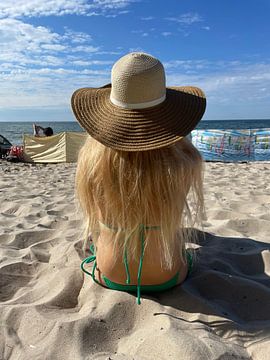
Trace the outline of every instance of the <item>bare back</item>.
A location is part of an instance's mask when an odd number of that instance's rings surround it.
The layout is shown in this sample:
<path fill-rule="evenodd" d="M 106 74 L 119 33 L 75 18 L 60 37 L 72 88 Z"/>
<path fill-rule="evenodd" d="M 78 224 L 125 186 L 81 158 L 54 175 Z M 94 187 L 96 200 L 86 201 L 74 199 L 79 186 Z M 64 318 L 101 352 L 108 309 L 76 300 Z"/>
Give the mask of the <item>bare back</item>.
<path fill-rule="evenodd" d="M 180 256 L 175 256 L 173 268 L 169 269 L 163 269 L 160 262 L 161 254 L 161 250 L 157 243 L 156 239 L 158 230 L 150 230 L 148 244 L 145 249 L 143 261 L 141 280 L 141 285 L 154 285 L 163 283 L 168 281 L 178 273 L 179 274 L 178 283 L 183 282 L 187 275 L 187 264 L 180 260 Z M 117 255 L 114 256 L 113 245 L 113 239 L 114 233 L 108 229 L 102 229 L 96 245 L 97 275 L 103 284 L 102 275 L 108 278 L 112 281 L 121 284 L 126 284 L 126 272 L 121 252 L 116 250 Z M 137 278 L 139 262 L 133 259 L 129 260 L 130 284 L 137 284 Z"/>

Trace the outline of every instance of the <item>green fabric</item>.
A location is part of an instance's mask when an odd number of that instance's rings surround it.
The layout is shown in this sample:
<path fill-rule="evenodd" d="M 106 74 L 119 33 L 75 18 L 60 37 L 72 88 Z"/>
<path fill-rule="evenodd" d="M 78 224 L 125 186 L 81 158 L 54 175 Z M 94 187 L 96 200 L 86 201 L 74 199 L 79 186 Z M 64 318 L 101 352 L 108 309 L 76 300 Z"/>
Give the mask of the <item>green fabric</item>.
<path fill-rule="evenodd" d="M 177 272 L 175 276 L 168 281 L 164 283 L 155 285 L 141 285 L 141 277 L 143 262 L 145 247 L 145 230 L 156 229 L 160 229 L 160 226 L 146 226 L 140 223 L 139 227 L 139 231 L 141 246 L 141 253 L 138 270 L 137 279 L 137 285 L 130 285 L 130 275 L 127 257 L 127 253 L 125 249 L 124 256 L 124 264 L 127 277 L 126 281 L 126 285 L 113 282 L 104 276 L 102 274 L 102 278 L 107 287 L 114 290 L 133 292 L 137 291 L 137 303 L 140 304 L 141 303 L 140 298 L 141 291 L 146 292 L 157 292 L 166 290 L 173 287 L 177 285 L 177 281 L 179 276 L 179 272 Z M 96 260 L 94 244 L 91 244 L 90 249 L 93 255 L 85 259 L 84 260 L 81 265 L 81 269 L 86 273 L 91 276 L 95 282 L 101 285 L 95 278 Z M 188 273 L 192 272 L 192 262 L 193 264 L 192 256 L 190 252 L 186 251 L 186 255 L 188 266 Z M 91 273 L 84 269 L 84 263 L 95 262 Z M 100 224 L 112 230 L 116 231 L 118 230 L 100 222 Z"/>
<path fill-rule="evenodd" d="M 140 236 L 141 246 L 141 253 L 139 265 L 137 279 L 137 303 L 140 304 L 141 283 L 141 275 L 143 262 L 145 247 L 145 231 L 146 227 L 142 224 L 140 224 L 139 227 Z"/>
<path fill-rule="evenodd" d="M 141 247 L 141 252 L 138 270 L 137 279 L 137 285 L 135 286 L 137 291 L 137 303 L 140 304 L 141 282 L 141 277 L 143 262 L 145 246 L 145 230 L 161 229 L 160 228 L 159 226 L 146 226 L 142 224 L 140 224 L 138 228 L 139 232 Z M 126 279 L 126 284 L 128 284 L 123 286 L 130 286 L 130 275 L 127 257 L 127 252 L 125 248 L 124 257 L 124 264 L 127 278 Z M 104 280 L 105 283 L 107 281 L 109 285 L 106 284 L 109 288 L 113 288 L 117 290 L 120 290 L 116 287 L 120 284 L 113 283 L 108 279 Z M 105 224 L 100 221 L 99 221 L 101 225 L 114 231 L 117 231 L 117 228 L 114 228 L 109 225 Z M 129 242 L 129 238 L 125 241 Z"/>
<path fill-rule="evenodd" d="M 177 285 L 177 282 L 179 274 L 178 272 L 174 277 L 169 280 L 168 281 L 161 284 L 153 285 L 141 285 L 140 287 L 142 292 L 155 292 L 164 291 Z M 128 285 L 120 284 L 113 282 L 104 276 L 102 276 L 102 278 L 107 287 L 114 290 L 124 291 L 131 292 L 136 292 L 137 290 L 137 285 Z"/>

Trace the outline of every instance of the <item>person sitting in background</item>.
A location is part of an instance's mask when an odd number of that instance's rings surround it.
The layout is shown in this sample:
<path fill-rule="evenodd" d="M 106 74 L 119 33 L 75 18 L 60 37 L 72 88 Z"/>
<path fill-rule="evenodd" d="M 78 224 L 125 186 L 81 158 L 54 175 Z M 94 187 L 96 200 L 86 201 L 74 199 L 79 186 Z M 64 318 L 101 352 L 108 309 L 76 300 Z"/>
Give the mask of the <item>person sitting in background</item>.
<path fill-rule="evenodd" d="M 38 125 L 34 124 L 33 125 L 34 136 L 41 137 L 46 136 L 44 137 L 48 136 L 52 136 L 53 134 L 53 129 L 50 127 L 48 127 L 44 128 Z"/>

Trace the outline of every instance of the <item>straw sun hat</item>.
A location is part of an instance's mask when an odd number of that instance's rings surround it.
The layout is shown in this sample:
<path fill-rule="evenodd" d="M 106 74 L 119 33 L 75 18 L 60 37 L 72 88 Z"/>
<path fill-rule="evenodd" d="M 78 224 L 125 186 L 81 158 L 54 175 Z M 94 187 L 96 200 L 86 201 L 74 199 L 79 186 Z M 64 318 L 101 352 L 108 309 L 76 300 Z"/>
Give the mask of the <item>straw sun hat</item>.
<path fill-rule="evenodd" d="M 206 106 L 205 94 L 198 88 L 189 86 L 173 87 L 166 87 L 164 68 L 159 60 L 145 53 L 131 53 L 122 57 L 114 64 L 111 74 L 111 84 L 98 88 L 83 88 L 74 92 L 71 101 L 73 111 L 80 125 L 95 139 L 106 146 L 115 149 L 126 151 L 142 151 L 155 149 L 171 145 L 187 135 L 197 124 L 203 116 Z"/>

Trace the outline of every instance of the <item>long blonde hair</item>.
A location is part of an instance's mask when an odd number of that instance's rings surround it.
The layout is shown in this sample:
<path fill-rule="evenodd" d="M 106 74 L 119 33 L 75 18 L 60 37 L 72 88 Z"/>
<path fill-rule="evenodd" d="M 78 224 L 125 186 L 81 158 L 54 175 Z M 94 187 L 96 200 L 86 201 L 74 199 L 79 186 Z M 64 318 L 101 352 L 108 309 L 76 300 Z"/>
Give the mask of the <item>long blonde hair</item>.
<path fill-rule="evenodd" d="M 86 221 L 86 233 L 92 235 L 94 243 L 98 240 L 99 220 L 116 230 L 113 238 L 115 253 L 123 254 L 125 248 L 129 258 L 138 259 L 141 247 L 138 232 L 139 225 L 143 224 L 147 226 L 159 226 L 158 244 L 162 251 L 161 265 L 165 268 L 172 268 L 175 257 L 176 251 L 182 256 L 185 243 L 194 240 L 194 233 L 191 229 L 202 213 L 203 207 L 202 176 L 202 159 L 196 148 L 185 138 L 169 147 L 160 149 L 138 152 L 132 152 L 120 151 L 109 148 L 89 137 L 79 153 L 76 177 L 76 190 L 78 199 L 84 213 Z M 145 247 L 149 242 L 149 232 L 145 232 Z"/>

